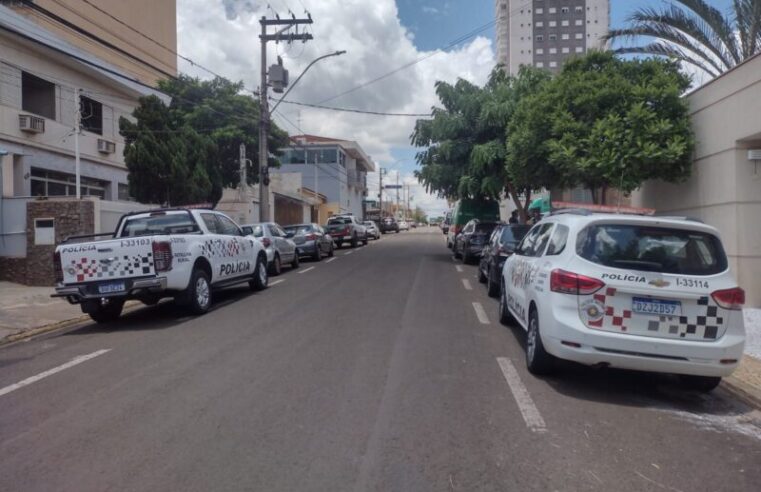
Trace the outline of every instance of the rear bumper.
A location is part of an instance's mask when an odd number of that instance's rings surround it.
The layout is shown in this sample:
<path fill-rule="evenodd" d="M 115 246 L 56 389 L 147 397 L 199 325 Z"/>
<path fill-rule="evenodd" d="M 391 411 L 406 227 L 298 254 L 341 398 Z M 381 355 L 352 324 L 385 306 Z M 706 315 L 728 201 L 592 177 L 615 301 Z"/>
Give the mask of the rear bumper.
<path fill-rule="evenodd" d="M 303 244 L 297 245 L 297 250 L 299 255 L 305 256 L 314 254 L 318 247 L 318 243 L 315 241 L 308 241 Z"/>
<path fill-rule="evenodd" d="M 50 297 L 65 297 L 70 302 L 75 304 L 86 300 L 99 299 L 110 297 L 117 298 L 131 298 L 143 293 L 159 293 L 167 290 L 167 279 L 164 277 L 153 277 L 155 278 L 125 279 L 126 290 L 121 292 L 103 294 L 95 292 L 94 287 L 98 284 L 86 284 L 70 286 L 59 286 L 55 287 L 55 293 Z"/>
<path fill-rule="evenodd" d="M 553 323 L 543 322 L 541 334 L 543 343 L 547 351 L 559 358 L 573 361 L 587 365 L 597 365 L 602 364 L 618 368 L 642 371 L 704 376 L 728 376 L 736 369 L 743 354 L 745 337 L 742 328 L 736 329 L 730 328 L 720 339 L 710 342 L 664 339 L 599 331 L 587 328 L 582 325 L 555 319 Z M 734 363 L 722 363 L 722 360 L 738 360 Z"/>

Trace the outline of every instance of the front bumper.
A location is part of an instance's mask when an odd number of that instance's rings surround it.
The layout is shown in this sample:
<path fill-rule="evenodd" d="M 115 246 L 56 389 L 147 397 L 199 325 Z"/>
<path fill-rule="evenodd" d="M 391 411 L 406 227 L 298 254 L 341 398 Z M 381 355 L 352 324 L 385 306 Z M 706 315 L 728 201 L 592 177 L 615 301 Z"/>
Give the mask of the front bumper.
<path fill-rule="evenodd" d="M 85 301 L 112 297 L 117 298 L 130 298 L 142 293 L 156 293 L 165 291 L 167 288 L 167 279 L 164 277 L 154 277 L 150 278 L 125 279 L 125 291 L 106 293 L 99 293 L 97 290 L 98 283 L 94 283 L 66 286 L 64 285 L 55 287 L 55 293 L 50 297 L 65 297 L 70 303 L 75 304 Z"/>
<path fill-rule="evenodd" d="M 582 324 L 575 309 L 572 315 L 560 303 L 553 303 L 552 311 L 554 319 L 540 319 L 541 337 L 546 350 L 557 357 L 587 365 L 597 365 L 602 364 L 617 368 L 642 371 L 718 377 L 728 376 L 736 369 L 743 354 L 745 335 L 741 326 L 731 326 L 721 338 L 711 342 L 656 338 L 602 331 L 588 328 Z M 731 363 L 721 363 L 732 360 L 739 361 Z"/>

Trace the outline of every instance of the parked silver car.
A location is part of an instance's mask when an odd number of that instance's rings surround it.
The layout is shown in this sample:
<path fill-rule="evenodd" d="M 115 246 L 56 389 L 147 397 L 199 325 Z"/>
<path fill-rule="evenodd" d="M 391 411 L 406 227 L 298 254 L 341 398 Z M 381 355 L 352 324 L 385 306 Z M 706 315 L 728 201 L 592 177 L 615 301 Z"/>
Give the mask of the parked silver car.
<path fill-rule="evenodd" d="M 376 240 L 380 239 L 381 235 L 380 228 L 375 222 L 371 221 L 364 221 L 363 223 L 366 227 L 367 232 L 367 236 L 372 238 Z"/>
<path fill-rule="evenodd" d="M 306 224 L 302 224 L 286 226 L 283 228 L 289 237 L 293 240 L 296 245 L 299 256 L 308 257 L 316 261 L 320 261 L 323 255 L 330 257 L 334 256 L 334 242 L 330 235 L 326 234 L 324 229 L 317 224 L 311 223 Z"/>
<path fill-rule="evenodd" d="M 268 222 L 243 225 L 245 233 L 250 226 L 251 235 L 261 240 L 265 248 L 268 262 L 268 268 L 270 275 L 279 275 L 282 271 L 282 264 L 290 264 L 293 269 L 299 267 L 299 258 L 296 245 L 294 241 L 288 238 L 286 233 L 281 226 L 273 222 Z"/>

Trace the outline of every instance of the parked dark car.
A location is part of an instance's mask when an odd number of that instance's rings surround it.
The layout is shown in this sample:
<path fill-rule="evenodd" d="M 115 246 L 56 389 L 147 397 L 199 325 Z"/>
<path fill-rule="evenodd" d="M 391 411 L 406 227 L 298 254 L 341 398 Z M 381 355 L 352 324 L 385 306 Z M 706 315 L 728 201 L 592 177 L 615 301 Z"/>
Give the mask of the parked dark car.
<path fill-rule="evenodd" d="M 320 261 L 323 255 L 331 257 L 334 255 L 334 242 L 330 235 L 326 234 L 324 229 L 319 224 L 310 223 L 306 224 L 291 225 L 284 227 L 287 236 L 293 240 L 296 245 L 299 256 L 304 257 L 308 257 L 316 261 Z"/>
<path fill-rule="evenodd" d="M 392 232 L 399 233 L 399 225 L 396 220 L 392 217 L 384 217 L 380 222 L 380 227 L 381 233 L 386 234 L 384 233 Z"/>
<path fill-rule="evenodd" d="M 487 244 L 483 250 L 481 259 L 479 263 L 479 272 L 478 276 L 480 283 L 487 283 L 487 292 L 490 297 L 498 297 L 500 293 L 500 276 L 506 259 L 512 254 L 519 243 L 531 227 L 530 225 L 514 224 L 500 224 L 493 232 Z"/>
<path fill-rule="evenodd" d="M 482 222 L 478 219 L 473 219 L 467 222 L 462 231 L 455 238 L 453 249 L 455 258 L 461 258 L 463 262 L 467 264 L 472 263 L 480 257 L 483 249 L 493 231 L 499 224 L 498 222 Z"/>

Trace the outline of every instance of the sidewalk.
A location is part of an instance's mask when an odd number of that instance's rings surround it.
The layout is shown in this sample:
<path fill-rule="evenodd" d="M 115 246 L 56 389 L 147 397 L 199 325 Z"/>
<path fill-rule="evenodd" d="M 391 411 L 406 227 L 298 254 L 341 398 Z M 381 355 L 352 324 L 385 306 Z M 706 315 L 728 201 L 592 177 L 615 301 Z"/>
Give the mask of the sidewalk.
<path fill-rule="evenodd" d="M 46 326 L 82 317 L 83 314 L 78 306 L 71 305 L 63 299 L 56 299 L 49 297 L 53 292 L 53 287 L 32 287 L 5 281 L 0 281 L 0 342 L 11 336 Z"/>
<path fill-rule="evenodd" d="M 738 369 L 722 383 L 722 387 L 756 408 L 761 409 L 761 309 L 744 309 L 744 316 L 746 336 L 745 354 Z"/>

